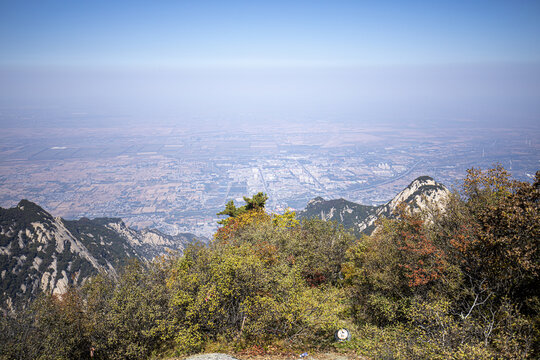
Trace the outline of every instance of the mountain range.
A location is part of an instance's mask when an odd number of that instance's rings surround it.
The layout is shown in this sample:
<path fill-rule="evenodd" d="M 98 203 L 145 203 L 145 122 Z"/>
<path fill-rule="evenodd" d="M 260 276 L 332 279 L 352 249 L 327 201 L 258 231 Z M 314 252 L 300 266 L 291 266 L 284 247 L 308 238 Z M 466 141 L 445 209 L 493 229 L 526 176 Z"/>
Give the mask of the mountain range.
<path fill-rule="evenodd" d="M 118 268 L 129 258 L 136 258 L 146 261 L 169 250 L 181 252 L 186 244 L 195 240 L 194 234 L 166 235 L 154 229 L 146 229 L 139 231 L 129 228 L 120 218 L 105 218 L 70 220 L 54 217 L 36 204 L 27 200 L 21 200 L 16 207 L 6 209 L 0 208 L 0 308 L 9 309 L 15 304 L 19 304 L 34 297 L 41 292 L 63 293 L 69 286 L 82 284 L 91 276 L 100 273 L 115 275 Z"/>
<path fill-rule="evenodd" d="M 449 191 L 444 185 L 427 176 L 423 176 L 414 180 L 403 190 L 392 199 L 386 203 L 378 206 L 362 205 L 343 199 L 338 199 L 326 200 L 321 197 L 315 198 L 309 202 L 304 210 L 300 211 L 297 215 L 299 219 L 313 218 L 319 218 L 326 221 L 334 221 L 341 224 L 346 228 L 350 230 L 357 235 L 364 234 L 370 235 L 376 227 L 376 220 L 380 217 L 393 217 L 398 204 L 405 203 L 416 212 L 427 207 L 431 203 L 441 206 L 443 198 L 448 195 Z"/>
<path fill-rule="evenodd" d="M 70 286 L 83 284 L 87 279 L 99 273 L 115 276 L 118 269 L 131 257 L 146 261 L 163 254 L 170 250 L 182 252 L 186 244 L 195 241 L 195 235 L 187 233 L 171 236 L 154 229 L 135 230 L 129 227 L 119 218 L 105 218 L 70 220 L 54 217 L 38 205 L 27 200 L 21 200 L 16 207 L 6 209 L 0 208 L 0 309 L 9 310 L 20 304 L 24 304 L 41 292 L 62 293 Z M 397 205 L 403 202 L 418 210 L 425 208 L 430 202 L 441 204 L 441 200 L 448 194 L 448 189 L 428 176 L 419 177 L 387 203 L 379 206 L 362 205 L 342 199 L 326 200 L 320 197 L 311 200 L 304 209 L 298 213 L 298 219 L 319 218 L 326 221 L 336 221 L 356 234 L 370 234 L 375 228 L 378 217 L 392 217 Z"/>

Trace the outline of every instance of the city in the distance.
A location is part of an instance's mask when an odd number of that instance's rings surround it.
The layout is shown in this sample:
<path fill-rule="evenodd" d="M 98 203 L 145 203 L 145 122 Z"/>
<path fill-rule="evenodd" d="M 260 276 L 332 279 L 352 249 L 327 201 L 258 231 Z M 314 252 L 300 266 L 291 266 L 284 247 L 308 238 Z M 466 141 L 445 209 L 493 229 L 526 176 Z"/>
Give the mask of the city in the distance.
<path fill-rule="evenodd" d="M 310 199 L 320 196 L 327 199 L 341 198 L 367 205 L 378 205 L 387 201 L 418 176 L 429 175 L 450 188 L 458 185 L 470 167 L 488 168 L 498 163 L 508 169 L 516 179 L 531 181 L 539 164 L 540 134 L 536 128 L 492 128 L 464 123 L 459 127 L 432 125 L 405 125 L 398 129 L 391 126 L 357 126 L 319 121 L 308 124 L 293 124 L 243 129 L 198 129 L 194 127 L 168 126 L 69 128 L 10 128 L 1 133 L 0 162 L 0 207 L 13 207 L 22 197 L 36 202 L 55 215 L 70 219 L 104 217 L 119 217 L 134 228 L 156 228 L 173 235 L 180 232 L 188 232 L 209 238 L 217 229 L 218 213 L 230 199 L 242 204 L 244 196 L 250 196 L 260 191 L 269 195 L 267 210 L 280 213 L 287 209 L 302 210 Z"/>

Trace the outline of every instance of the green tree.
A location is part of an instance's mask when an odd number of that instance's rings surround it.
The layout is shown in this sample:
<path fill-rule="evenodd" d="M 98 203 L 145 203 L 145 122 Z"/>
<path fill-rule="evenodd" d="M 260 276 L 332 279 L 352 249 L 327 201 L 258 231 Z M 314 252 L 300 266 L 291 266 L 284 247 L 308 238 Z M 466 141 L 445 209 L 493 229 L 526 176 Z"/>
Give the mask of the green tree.
<path fill-rule="evenodd" d="M 225 225 L 230 218 L 234 218 L 247 212 L 253 210 L 259 211 L 264 209 L 268 196 L 260 191 L 252 197 L 243 197 L 246 204 L 240 207 L 236 207 L 233 200 L 227 202 L 225 209 L 216 215 L 225 215 L 229 217 L 225 219 L 218 221 L 219 224 Z"/>
<path fill-rule="evenodd" d="M 182 351 L 197 351 L 203 348 L 205 341 L 223 338 L 237 344 L 270 343 L 278 340 L 301 341 L 329 341 L 339 321 L 339 315 L 342 310 L 342 290 L 333 286 L 339 276 L 341 262 L 347 248 L 354 237 L 333 224 L 318 221 L 314 221 L 293 227 L 278 225 L 271 216 L 257 217 L 258 221 L 252 221 L 249 215 L 260 213 L 254 209 L 238 217 L 239 221 L 246 218 L 242 227 L 215 241 L 209 247 L 189 246 L 173 268 L 169 282 L 173 296 L 172 308 L 177 317 L 178 328 L 176 342 Z M 312 273 L 322 278 L 313 278 Z"/>
<path fill-rule="evenodd" d="M 74 288 L 70 288 L 67 293 L 60 296 L 54 295 L 44 295 L 37 299 L 32 305 L 32 311 L 34 320 L 33 327 L 29 330 L 33 333 L 32 340 L 34 343 L 31 349 L 35 352 L 29 357 L 37 359 L 86 359 L 90 357 L 90 343 L 87 318 L 84 309 L 84 302 L 78 290 Z M 26 357 L 31 354 L 25 354 Z"/>
<path fill-rule="evenodd" d="M 165 285 L 165 276 L 155 265 L 148 268 L 144 267 L 140 262 L 131 261 L 123 270 L 115 286 L 107 306 L 108 310 L 103 319 L 105 331 L 101 333 L 107 337 L 102 340 L 102 345 L 110 357 L 118 359 L 146 359 L 155 350 L 160 348 L 164 338 L 168 335 L 165 331 L 166 327 L 160 326 L 167 322 L 169 317 L 168 306 L 168 298 Z"/>
<path fill-rule="evenodd" d="M 470 169 L 461 190 L 450 195 L 443 210 L 429 209 L 425 212 L 415 213 L 402 208 L 396 219 L 381 220 L 372 236 L 362 238 L 348 250 L 347 260 L 343 266 L 351 301 L 351 310 L 357 320 L 382 326 L 386 329 L 397 326 L 405 326 L 408 330 L 400 335 L 410 351 L 408 356 L 418 358 L 431 358 L 435 356 L 463 358 L 484 358 L 492 356 L 503 358 L 528 358 L 538 355 L 539 293 L 540 285 L 538 281 L 540 228 L 539 205 L 540 171 L 533 184 L 512 180 L 503 167 L 497 166 L 486 171 Z M 415 334 L 413 342 L 406 333 Z"/>
<path fill-rule="evenodd" d="M 263 209 L 268 198 L 269 197 L 261 192 L 260 192 L 256 194 L 251 198 L 247 197 L 244 197 L 244 201 L 246 202 L 245 209 L 246 211 Z"/>

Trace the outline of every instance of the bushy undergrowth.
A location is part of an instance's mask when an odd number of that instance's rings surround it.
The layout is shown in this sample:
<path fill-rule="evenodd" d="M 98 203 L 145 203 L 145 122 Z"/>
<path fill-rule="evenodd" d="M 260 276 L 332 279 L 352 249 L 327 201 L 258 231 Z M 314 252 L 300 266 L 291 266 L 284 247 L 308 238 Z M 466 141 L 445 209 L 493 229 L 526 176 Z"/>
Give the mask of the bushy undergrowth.
<path fill-rule="evenodd" d="M 291 212 L 270 216 L 263 211 L 266 197 L 261 194 L 246 200 L 247 206 L 237 208 L 229 202 L 221 228 L 210 245 L 194 244 L 186 248 L 182 256 L 170 255 L 146 264 L 134 262 L 127 265 L 115 279 L 99 275 L 82 288 L 74 288 L 62 296 L 42 296 L 28 309 L 0 318 L 0 359 L 88 359 L 92 348 L 95 359 L 140 359 L 205 351 L 264 352 L 288 349 L 329 348 L 350 351 L 376 359 L 523 359 L 539 357 L 540 302 L 538 281 L 540 225 L 539 210 L 540 188 L 539 173 L 534 184 L 512 181 L 502 167 L 486 171 L 470 170 L 462 188 L 451 195 L 444 206 L 416 212 L 401 206 L 395 219 L 381 219 L 374 234 L 357 239 L 338 225 L 316 220 L 299 223 Z M 353 340 L 343 343 L 334 343 L 333 334 L 339 327 L 346 327 L 353 332 Z"/>

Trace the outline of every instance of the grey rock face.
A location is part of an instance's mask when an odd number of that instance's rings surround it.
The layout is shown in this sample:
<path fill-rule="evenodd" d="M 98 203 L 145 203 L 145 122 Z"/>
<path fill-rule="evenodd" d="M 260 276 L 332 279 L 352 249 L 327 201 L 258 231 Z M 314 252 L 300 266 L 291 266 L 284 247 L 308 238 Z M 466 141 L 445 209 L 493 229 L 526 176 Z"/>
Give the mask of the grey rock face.
<path fill-rule="evenodd" d="M 37 205 L 27 200 L 21 200 L 16 207 L 6 209 L 0 208 L 0 309 L 11 309 L 18 304 L 23 304 L 42 292 L 60 294 L 64 293 L 69 286 L 82 284 L 92 276 L 101 273 L 116 275 L 116 269 L 124 263 L 127 258 L 137 258 L 146 261 L 169 250 L 182 252 L 186 244 L 194 239 L 192 234 L 182 234 L 172 237 L 155 230 L 146 230 L 137 231 L 127 227 L 121 219 L 111 218 L 68 220 L 53 216 Z"/>
<path fill-rule="evenodd" d="M 326 200 L 318 197 L 310 201 L 304 210 L 298 213 L 298 218 L 319 218 L 326 221 L 331 220 L 341 224 L 346 228 L 351 229 L 356 235 L 365 234 L 370 234 L 374 231 L 376 220 L 380 217 L 392 217 L 395 210 L 400 203 L 404 203 L 408 205 L 415 211 L 420 211 L 428 206 L 428 204 L 437 204 L 437 206 L 443 206 L 444 198 L 450 193 L 446 187 L 427 176 L 423 176 L 416 179 L 408 186 L 391 200 L 384 205 L 374 206 L 362 205 L 342 199 Z"/>

